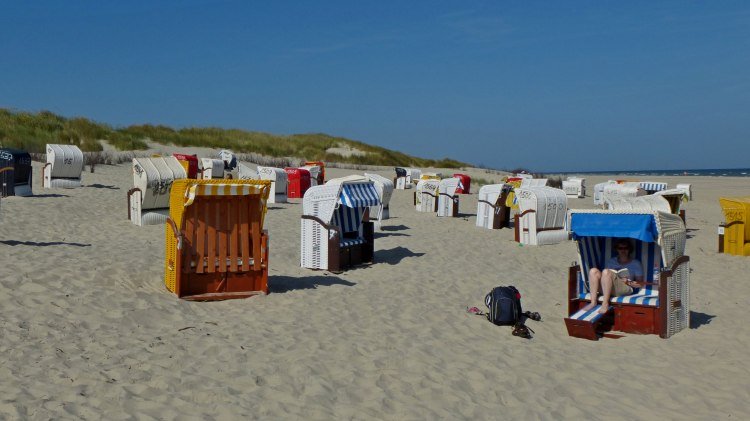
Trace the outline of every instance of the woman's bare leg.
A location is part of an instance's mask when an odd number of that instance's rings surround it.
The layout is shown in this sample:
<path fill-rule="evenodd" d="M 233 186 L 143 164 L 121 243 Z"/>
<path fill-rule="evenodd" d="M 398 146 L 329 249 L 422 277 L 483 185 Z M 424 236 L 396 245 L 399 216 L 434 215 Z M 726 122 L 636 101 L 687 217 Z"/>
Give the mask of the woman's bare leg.
<path fill-rule="evenodd" d="M 593 309 L 597 305 L 598 301 L 598 294 L 601 280 L 602 276 L 602 272 L 596 268 L 592 268 L 589 272 L 589 278 L 590 292 L 591 302 L 582 309 L 587 311 Z"/>
<path fill-rule="evenodd" d="M 599 312 L 603 314 L 607 312 L 609 307 L 610 300 L 614 282 L 614 272 L 610 270 L 605 270 L 601 277 L 601 281 L 603 298 L 603 302 Z"/>

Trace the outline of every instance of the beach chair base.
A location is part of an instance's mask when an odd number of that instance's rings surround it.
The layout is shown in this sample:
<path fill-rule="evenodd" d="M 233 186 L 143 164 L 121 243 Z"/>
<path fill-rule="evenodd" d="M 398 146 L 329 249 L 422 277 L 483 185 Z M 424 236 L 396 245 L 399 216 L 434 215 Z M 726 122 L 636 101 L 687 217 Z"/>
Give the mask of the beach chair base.
<path fill-rule="evenodd" d="M 611 329 L 614 323 L 614 308 L 610 307 L 606 314 L 600 314 L 599 311 L 602 305 L 598 305 L 589 311 L 579 310 L 570 317 L 564 319 L 569 336 L 592 340 L 598 340 L 601 336 L 605 336 L 607 331 Z"/>

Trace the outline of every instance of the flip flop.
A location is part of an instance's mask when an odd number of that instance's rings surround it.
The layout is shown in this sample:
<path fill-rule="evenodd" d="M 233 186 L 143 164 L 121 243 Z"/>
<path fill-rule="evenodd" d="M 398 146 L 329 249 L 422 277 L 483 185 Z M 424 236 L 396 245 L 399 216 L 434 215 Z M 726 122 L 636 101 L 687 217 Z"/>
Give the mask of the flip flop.
<path fill-rule="evenodd" d="M 541 321 L 542 319 L 540 313 L 536 312 L 533 312 L 528 311 L 524 312 L 524 315 L 530 319 L 537 321 Z"/>
<path fill-rule="evenodd" d="M 517 323 L 519 324 L 516 324 L 512 333 L 514 336 L 518 336 L 527 339 L 531 339 L 532 337 L 532 333 L 536 333 L 531 329 L 529 328 L 525 325 L 521 323 Z"/>
<path fill-rule="evenodd" d="M 484 315 L 484 311 L 483 313 L 478 307 L 467 307 L 467 312 L 476 315 Z"/>

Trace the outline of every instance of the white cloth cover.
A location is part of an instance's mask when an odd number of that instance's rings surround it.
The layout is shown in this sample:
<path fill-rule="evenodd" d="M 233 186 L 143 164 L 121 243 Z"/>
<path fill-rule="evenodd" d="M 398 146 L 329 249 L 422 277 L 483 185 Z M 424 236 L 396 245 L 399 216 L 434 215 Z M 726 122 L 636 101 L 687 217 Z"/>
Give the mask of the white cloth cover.
<path fill-rule="evenodd" d="M 76 145 L 52 144 L 47 144 L 46 149 L 47 153 L 46 160 L 49 165 L 45 166 L 43 173 L 43 188 L 76 188 L 81 186 L 81 177 L 84 165 L 84 157 L 82 152 Z"/>
<path fill-rule="evenodd" d="M 376 229 L 380 229 L 383 220 L 389 219 L 389 203 L 394 189 L 394 185 L 392 181 L 378 174 L 364 173 L 365 177 L 372 182 L 373 182 L 380 198 L 381 205 L 370 208 L 370 219 L 375 221 L 374 225 Z"/>
<path fill-rule="evenodd" d="M 439 187 L 438 206 L 437 217 L 449 217 L 456 216 L 454 213 L 454 203 L 458 205 L 459 198 L 456 193 L 460 180 L 457 178 L 447 178 L 440 181 Z"/>
<path fill-rule="evenodd" d="M 520 214 L 519 223 L 519 240 L 521 244 L 537 245 L 554 244 L 568 239 L 567 222 L 567 196 L 563 190 L 550 187 L 542 186 L 515 189 Z"/>
<path fill-rule="evenodd" d="M 477 215 L 476 224 L 478 227 L 492 229 L 492 223 L 494 216 L 495 208 L 486 203 L 481 202 L 484 201 L 497 205 L 503 189 L 504 184 L 500 184 L 494 184 L 482 186 L 479 190 L 478 195 Z"/>
<path fill-rule="evenodd" d="M 199 178 L 204 179 L 220 179 L 224 178 L 224 163 L 221 159 L 207 158 L 201 158 L 199 161 Z"/>
<path fill-rule="evenodd" d="M 133 158 L 132 165 L 134 187 L 141 191 L 134 191 L 129 200 L 131 222 L 137 226 L 164 223 L 168 214 L 171 186 L 175 180 L 187 178 L 187 173 L 176 157 L 171 157 Z"/>
<path fill-rule="evenodd" d="M 258 166 L 257 171 L 258 175 L 261 180 L 271 180 L 271 191 L 269 195 L 268 203 L 287 203 L 288 199 L 287 193 L 288 183 L 288 176 L 285 170 L 281 168 Z"/>
<path fill-rule="evenodd" d="M 568 197 L 582 198 L 585 197 L 585 179 L 577 177 L 568 177 L 568 179 L 562 182 L 562 187 Z"/>
<path fill-rule="evenodd" d="M 437 198 L 439 191 L 439 180 L 420 180 L 417 184 L 415 193 L 416 195 L 416 205 L 415 207 L 417 212 L 435 212 L 435 207 L 438 199 Z"/>

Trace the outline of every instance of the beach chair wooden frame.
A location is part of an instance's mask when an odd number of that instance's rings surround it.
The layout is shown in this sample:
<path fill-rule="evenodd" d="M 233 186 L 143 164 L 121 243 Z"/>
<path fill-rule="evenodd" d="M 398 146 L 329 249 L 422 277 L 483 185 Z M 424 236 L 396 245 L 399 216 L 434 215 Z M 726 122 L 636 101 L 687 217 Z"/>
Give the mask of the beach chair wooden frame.
<path fill-rule="evenodd" d="M 690 258 L 684 254 L 686 238 L 685 227 L 679 217 L 668 213 L 651 211 L 570 210 L 571 231 L 578 247 L 578 262 L 570 266 L 568 273 L 568 316 L 564 319 L 570 336 L 588 339 L 597 339 L 603 336 L 613 336 L 610 331 L 638 334 L 653 334 L 668 338 L 689 326 L 690 310 Z M 602 267 L 605 261 L 616 254 L 612 247 L 615 238 L 629 238 L 635 247 L 635 258 L 642 262 L 646 285 L 629 296 L 612 297 L 610 301 L 611 315 L 592 320 L 580 310 L 592 300 L 588 291 L 588 271 L 592 266 Z"/>
<path fill-rule="evenodd" d="M 270 180 L 175 180 L 170 197 L 170 213 L 165 230 L 166 239 L 165 282 L 168 289 L 183 299 L 198 301 L 233 299 L 268 293 L 268 262 L 269 256 L 268 233 L 263 227 L 267 199 L 270 191 Z"/>

